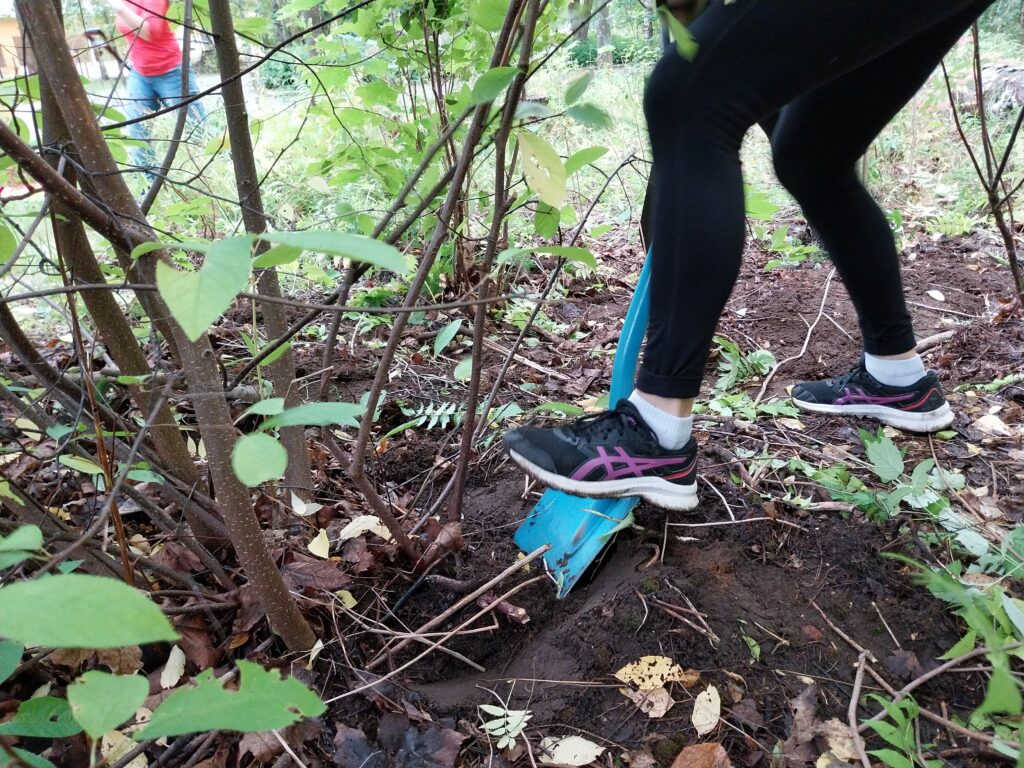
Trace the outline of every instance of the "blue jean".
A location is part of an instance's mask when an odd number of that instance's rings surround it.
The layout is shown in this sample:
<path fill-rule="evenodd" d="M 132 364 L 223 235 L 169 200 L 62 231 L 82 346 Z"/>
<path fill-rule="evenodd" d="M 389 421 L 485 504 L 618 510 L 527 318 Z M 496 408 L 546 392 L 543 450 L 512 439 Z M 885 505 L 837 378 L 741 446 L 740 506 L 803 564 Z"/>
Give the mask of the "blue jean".
<path fill-rule="evenodd" d="M 129 119 L 137 119 L 157 110 L 181 103 L 182 81 L 182 71 L 180 66 L 160 75 L 150 76 L 142 75 L 133 69 L 127 71 L 127 88 L 126 112 Z M 126 132 L 129 137 L 146 142 L 143 146 L 132 147 L 129 154 L 132 162 L 139 170 L 143 170 L 150 181 L 154 178 L 153 172 L 157 167 L 150 129 L 150 120 L 143 120 L 127 126 Z M 188 116 L 198 126 L 206 119 L 206 113 L 199 99 L 189 103 L 187 107 Z M 194 72 L 189 71 L 189 94 L 193 96 L 198 93 Z"/>

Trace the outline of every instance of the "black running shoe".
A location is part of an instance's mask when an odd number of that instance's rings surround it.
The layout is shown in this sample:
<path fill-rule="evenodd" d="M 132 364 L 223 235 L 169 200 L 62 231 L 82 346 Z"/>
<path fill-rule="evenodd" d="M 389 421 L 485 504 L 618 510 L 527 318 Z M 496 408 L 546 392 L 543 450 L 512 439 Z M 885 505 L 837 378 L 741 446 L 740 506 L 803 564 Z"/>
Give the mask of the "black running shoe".
<path fill-rule="evenodd" d="M 807 411 L 869 417 L 891 426 L 915 432 L 933 432 L 946 428 L 952 423 L 954 415 L 946 400 L 941 386 L 934 372 L 929 371 L 913 385 L 905 387 L 889 386 L 878 381 L 865 369 L 863 358 L 858 366 L 844 375 L 823 381 L 802 383 L 794 386 L 791 393 L 794 404 Z"/>
<path fill-rule="evenodd" d="M 549 487 L 574 495 L 596 498 L 640 496 L 653 505 L 671 510 L 691 510 L 698 504 L 696 485 L 696 442 L 693 438 L 680 450 L 667 450 L 662 447 L 633 404 L 624 399 L 613 410 L 580 419 L 571 425 L 550 429 L 524 427 L 509 431 L 504 438 L 504 446 L 510 457 L 530 476 Z"/>

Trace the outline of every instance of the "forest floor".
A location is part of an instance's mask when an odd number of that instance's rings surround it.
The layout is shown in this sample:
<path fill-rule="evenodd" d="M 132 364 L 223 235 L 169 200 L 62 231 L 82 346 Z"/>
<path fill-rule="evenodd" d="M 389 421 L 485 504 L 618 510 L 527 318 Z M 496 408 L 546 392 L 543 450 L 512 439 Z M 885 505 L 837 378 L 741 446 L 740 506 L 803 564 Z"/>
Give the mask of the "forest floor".
<path fill-rule="evenodd" d="M 676 758 L 687 745 L 720 744 L 737 767 L 840 766 L 857 763 L 841 723 L 846 723 L 861 648 L 878 660 L 871 668 L 896 689 L 930 671 L 965 632 L 956 617 L 914 580 L 910 568 L 883 555 L 893 551 L 935 564 L 962 556 L 919 515 L 873 520 L 791 469 L 793 458 L 818 467 L 843 465 L 868 484 L 872 480 L 857 423 L 823 416 L 736 418 L 714 413 L 697 419 L 701 505 L 692 513 L 672 517 L 642 504 L 635 528 L 621 532 L 589 575 L 562 601 L 535 561 L 496 585 L 484 607 L 514 584 L 534 579 L 502 606 L 445 643 L 457 656 L 435 652 L 408 665 L 428 647 L 422 644 L 382 655 L 372 673 L 364 671 L 391 634 L 415 630 L 518 561 L 512 536 L 539 496 L 492 440 L 477 458 L 469 481 L 459 547 L 423 580 L 407 570 L 391 546 L 369 533 L 351 539 L 340 531 L 364 510 L 328 451 L 312 447 L 322 509 L 303 519 L 276 509 L 268 495 L 259 499 L 283 570 L 326 645 L 313 666 L 296 659 L 290 668 L 332 704 L 325 717 L 284 734 L 305 764 L 364 768 L 528 765 L 543 761 L 542 738 L 577 734 L 604 749 L 595 766 L 722 766 L 710 752 Z M 1000 246 L 980 231 L 966 238 L 919 238 L 902 257 L 906 292 L 920 338 L 953 331 L 926 352 L 926 361 L 939 375 L 958 414 L 951 433 L 940 439 L 888 431 L 910 465 L 930 457 L 967 480 L 952 502 L 987 539 L 998 540 L 1024 513 L 1024 386 L 1019 382 L 996 388 L 978 386 L 1024 371 L 1024 322 L 1006 312 L 1006 269 L 995 261 Z M 784 397 L 787 384 L 839 374 L 855 363 L 860 350 L 854 310 L 828 262 L 764 271 L 769 255 L 752 248 L 718 331 L 744 349 L 767 348 L 784 364 L 767 387 L 767 398 Z M 591 245 L 603 265 L 600 280 L 568 280 L 566 297 L 545 310 L 562 330 L 537 332 L 540 343 L 524 346 L 508 377 L 525 411 L 544 400 L 585 403 L 608 389 L 611 355 L 643 253 L 611 235 Z M 380 443 L 371 471 L 411 526 L 443 489 L 458 430 L 411 429 Z M 269 630 L 245 590 L 215 610 L 216 623 L 173 597 L 190 672 L 244 655 L 267 664 L 286 664 L 268 644 Z M 613 673 L 645 656 L 665 656 L 688 671 L 683 682 L 667 683 L 671 707 L 652 718 L 625 696 Z M 451 360 L 412 352 L 402 358 L 388 387 L 390 402 L 452 399 Z M 937 676 L 914 692 L 920 706 L 954 719 L 967 715 L 984 697 L 984 675 L 962 672 Z M 337 399 L 358 400 L 374 375 L 377 357 L 362 340 L 339 352 L 335 373 Z M 984 748 L 924 721 L 920 740 L 954 767 L 988 764 Z M 282 752 L 278 740 L 247 737 L 240 744 L 227 737 L 203 766 L 275 761 Z M 201 568 L 128 511 L 133 543 L 170 567 L 202 575 Z M 530 712 L 531 719 L 509 750 L 483 732 L 480 704 Z M 50 508 L 63 507 L 71 525 L 87 525 L 98 494 L 83 485 L 54 488 Z M 20 689 L 60 682 L 82 661 L 50 659 L 9 681 Z M 692 723 L 696 697 L 712 686 L 721 698 L 721 721 L 701 737 Z M 301 375 L 316 373 L 322 349 L 313 341 L 296 346 Z M 332 543 L 330 560 L 310 556 L 306 547 L 321 526 Z M 37 465 L 6 468 L 40 486 L 54 481 Z M 157 681 L 167 650 L 146 651 L 145 669 Z M 518 329 L 498 324 L 488 337 L 500 347 L 510 346 Z M 410 418 L 389 404 L 380 417 L 382 432 Z M 472 602 L 433 630 L 448 632 L 472 615 Z M 487 348 L 484 360 L 490 377 L 504 358 L 498 348 Z M 755 397 L 764 380 L 757 376 L 735 389 Z M 83 746 L 68 742 L 65 764 L 73 765 Z M 709 390 L 720 374 L 713 359 L 706 374 Z M 874 678 L 867 677 L 861 692 L 883 692 Z"/>
<path fill-rule="evenodd" d="M 544 736 L 574 734 L 593 740 L 630 765 L 669 765 L 684 746 L 700 742 L 691 723 L 695 696 L 713 683 L 723 699 L 722 722 L 711 740 L 722 742 L 736 766 L 779 765 L 779 744 L 792 765 L 813 764 L 830 744 L 806 725 L 838 718 L 845 723 L 859 653 L 836 629 L 874 654 L 894 688 L 931 669 L 963 633 L 955 619 L 896 562 L 880 556 L 887 551 L 948 562 L 948 554 L 909 517 L 874 523 L 856 510 L 811 511 L 772 500 L 786 480 L 761 480 L 760 495 L 733 482 L 737 469 L 711 447 L 718 445 L 735 455 L 745 448 L 779 457 L 852 463 L 865 455 L 856 422 L 801 413 L 799 419 L 697 420 L 701 455 L 700 507 L 670 520 L 659 510 L 641 505 L 636 529 L 620 534 L 588 579 L 560 602 L 547 578 L 530 585 L 511 600 L 529 616 L 525 624 L 501 618 L 493 631 L 457 636 L 448 646 L 485 669 L 477 672 L 453 657 L 437 654 L 395 677 L 388 696 L 476 738 L 466 742 L 465 765 L 527 764 L 522 744 L 503 756 L 481 740 L 479 704 L 532 712 L 526 734 L 535 744 Z M 938 373 L 958 414 L 951 440 L 892 432 L 909 461 L 932 457 L 967 476 L 963 504 L 982 509 L 989 527 L 1016 525 L 1024 509 L 1021 443 L 1024 387 L 1014 384 L 992 393 L 956 392 L 963 385 L 990 382 L 1024 370 L 1024 327 L 1019 318 L 998 318 L 1006 277 L 992 257 L 999 245 L 982 233 L 966 238 L 922 238 L 903 258 L 906 291 L 920 337 L 954 331 L 925 356 Z M 787 384 L 838 374 L 856 362 L 860 349 L 855 313 L 837 276 L 824 300 L 829 263 L 764 272 L 768 255 L 752 251 L 718 332 L 748 348 L 769 348 L 779 361 L 792 357 L 772 380 L 767 395 L 784 397 Z M 628 277 L 640 268 L 642 253 L 622 246 L 602 259 L 616 271 L 598 291 L 582 284 L 548 314 L 594 333 L 580 342 L 549 340 L 522 353 L 533 365 L 513 365 L 508 381 L 536 383 L 551 400 L 580 402 L 608 389 L 611 358 L 588 356 L 598 338 L 610 349 L 631 295 Z M 464 549 L 444 564 L 443 573 L 454 581 L 477 585 L 511 565 L 519 554 L 510 537 L 540 495 L 497 450 L 485 451 L 470 480 L 463 521 Z M 380 722 L 380 701 L 345 699 L 331 717 L 356 728 L 383 750 L 377 763 L 355 760 L 347 730 L 335 757 L 339 765 L 441 765 L 445 762 L 401 762 L 401 748 L 408 749 L 409 713 L 401 710 Z M 650 718 L 622 694 L 613 673 L 632 661 L 656 654 L 700 673 L 699 682 L 671 688 L 675 705 L 661 718 Z M 399 495 L 416 493 L 426 474 L 441 461 L 438 443 L 428 433 L 396 440 L 381 457 L 381 470 Z M 918 691 L 919 704 L 937 711 L 966 714 L 985 694 L 980 676 L 939 677 Z M 427 582 L 403 602 L 397 618 L 406 627 L 419 627 L 459 597 Z M 434 373 L 427 361 L 391 383 L 391 393 L 416 388 Z M 927 735 L 954 765 L 976 764 L 977 754 L 954 758 L 962 744 L 935 733 Z M 347 362 L 353 397 L 373 371 L 373 357 Z M 990 412 L 998 413 L 1009 434 L 991 434 L 976 422 Z M 329 695 L 353 679 L 339 667 L 337 680 L 319 679 Z M 827 509 L 830 496 L 811 486 L 807 497 Z M 386 588 L 393 600 L 410 588 L 406 579 Z M 488 351 L 488 371 L 500 366 L 502 354 Z M 355 581 L 365 590 L 381 589 L 373 577 Z M 392 657 L 392 669 L 413 657 L 410 650 Z M 714 360 L 706 371 L 708 389 L 718 376 Z M 685 604 L 704 615 L 698 631 Z M 496 336 L 507 347 L 515 335 L 512 329 Z M 752 398 L 761 386 L 759 378 L 746 383 Z M 375 654 L 378 644 L 368 636 L 366 649 Z M 692 528 L 666 527 L 665 522 L 692 524 Z M 821 306 L 828 320 L 814 322 Z M 882 690 L 870 679 L 863 690 Z"/>

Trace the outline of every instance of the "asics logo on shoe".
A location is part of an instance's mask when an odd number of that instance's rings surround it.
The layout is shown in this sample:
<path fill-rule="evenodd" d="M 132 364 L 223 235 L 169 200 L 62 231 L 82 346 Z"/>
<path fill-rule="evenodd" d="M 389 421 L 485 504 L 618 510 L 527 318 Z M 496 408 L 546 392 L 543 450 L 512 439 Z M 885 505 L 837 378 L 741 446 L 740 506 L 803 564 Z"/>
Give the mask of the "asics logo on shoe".
<path fill-rule="evenodd" d="M 640 477 L 655 470 L 671 467 L 678 467 L 680 471 L 667 475 L 657 474 L 664 479 L 679 479 L 689 474 L 695 466 L 690 457 L 648 458 L 631 456 L 621 447 L 614 447 L 614 455 L 610 454 L 603 446 L 596 446 L 597 456 L 581 464 L 571 475 L 571 479 L 596 481 L 620 479 L 626 477 Z M 591 474 L 599 470 L 604 470 L 598 475 L 591 478 Z"/>
<path fill-rule="evenodd" d="M 861 389 L 852 390 L 847 386 L 843 391 L 843 395 L 833 401 L 834 405 L 869 404 L 892 406 L 896 406 L 903 410 L 912 410 L 925 404 L 933 394 L 939 395 L 938 391 L 933 387 L 922 397 L 916 392 L 888 396 L 868 394 L 865 390 Z M 906 401 L 913 398 L 917 398 L 914 402 L 907 404 Z"/>

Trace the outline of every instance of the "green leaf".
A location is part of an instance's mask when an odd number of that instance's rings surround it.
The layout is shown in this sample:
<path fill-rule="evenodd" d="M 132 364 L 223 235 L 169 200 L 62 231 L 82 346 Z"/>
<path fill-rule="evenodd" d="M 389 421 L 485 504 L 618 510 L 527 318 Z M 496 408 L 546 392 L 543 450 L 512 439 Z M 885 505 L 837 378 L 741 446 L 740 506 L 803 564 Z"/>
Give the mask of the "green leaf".
<path fill-rule="evenodd" d="M 2 683 L 12 675 L 19 665 L 24 651 L 24 646 L 20 643 L 4 640 L 0 640 L 0 683 Z"/>
<path fill-rule="evenodd" d="M 67 699 L 74 717 L 92 739 L 98 739 L 104 734 L 132 718 L 149 693 L 149 681 L 140 675 L 116 675 L 94 670 L 84 674 L 67 688 Z"/>
<path fill-rule="evenodd" d="M 579 104 L 569 107 L 566 111 L 567 115 L 578 122 L 590 128 L 601 130 L 608 129 L 613 125 L 613 121 L 610 115 L 597 105 L 588 102 Z"/>
<path fill-rule="evenodd" d="M 581 416 L 585 413 L 584 409 L 571 403 L 559 402 L 544 402 L 532 409 L 534 411 L 548 411 L 561 413 L 569 417 L 576 417 Z"/>
<path fill-rule="evenodd" d="M 278 346 L 262 360 L 258 367 L 262 368 L 271 365 L 291 349 L 291 342 L 286 342 Z"/>
<path fill-rule="evenodd" d="M 658 10 L 663 19 L 667 23 L 678 54 L 688 61 L 692 61 L 696 56 L 699 49 L 699 45 L 686 26 L 669 11 L 667 7 L 661 6 Z"/>
<path fill-rule="evenodd" d="M 560 207 L 566 195 L 566 171 L 561 159 L 556 151 L 545 141 L 537 135 L 522 130 L 519 134 L 519 142 L 523 157 L 524 173 L 529 186 L 543 202 L 555 208 Z"/>
<path fill-rule="evenodd" d="M 95 462 L 85 458 L 73 455 L 61 455 L 58 459 L 59 463 L 72 469 L 90 475 L 94 475 L 103 474 L 103 468 Z"/>
<path fill-rule="evenodd" d="M 285 409 L 285 398 L 281 397 L 272 397 L 256 402 L 244 411 L 239 420 L 250 415 L 270 416 L 280 414 Z"/>
<path fill-rule="evenodd" d="M 954 430 L 944 430 L 936 433 L 935 434 L 936 439 L 944 440 L 944 441 L 953 439 L 957 437 L 958 433 Z"/>
<path fill-rule="evenodd" d="M 959 657 L 973 650 L 977 642 L 977 633 L 973 630 L 969 630 L 952 648 L 943 655 L 937 658 L 944 660 L 951 660 Z"/>
<path fill-rule="evenodd" d="M 242 436 L 235 444 L 232 455 L 232 467 L 239 480 L 248 487 L 255 487 L 267 481 L 277 479 L 284 475 L 288 462 L 287 451 L 275 437 L 261 432 Z"/>
<path fill-rule="evenodd" d="M 458 332 L 463 323 L 463 319 L 459 318 L 447 324 L 438 334 L 435 338 L 433 347 L 434 357 L 438 356 L 449 344 Z"/>
<path fill-rule="evenodd" d="M 271 268 L 295 262 L 301 256 L 303 249 L 295 246 L 280 244 L 272 247 L 255 258 L 252 263 L 253 268 Z"/>
<path fill-rule="evenodd" d="M 904 461 L 901 453 L 890 438 L 884 435 L 880 428 L 876 436 L 861 429 L 861 437 L 865 447 L 867 455 L 873 466 L 874 471 L 882 482 L 890 482 L 900 477 L 904 470 Z"/>
<path fill-rule="evenodd" d="M 48 646 L 56 648 L 115 648 L 178 638 L 177 634 L 159 608 L 141 592 L 115 579 L 75 573 L 42 577 L 0 587 L 0 635 L 28 646 Z"/>
<path fill-rule="evenodd" d="M 219 730 L 246 732 L 262 732 L 284 728 L 304 717 L 316 717 L 326 712 L 326 707 L 315 694 L 294 678 L 282 679 L 277 671 L 270 672 L 251 662 L 239 660 L 240 684 L 237 691 L 227 691 L 213 676 L 212 670 L 207 670 L 197 677 L 195 686 L 175 691 L 154 712 L 149 723 L 136 738 L 140 740 Z"/>
<path fill-rule="evenodd" d="M 9 481 L 0 478 L 0 497 L 5 498 L 21 506 L 25 506 L 23 500 L 15 493 L 11 489 Z"/>
<path fill-rule="evenodd" d="M 36 525 L 25 525 L 19 527 L 6 537 L 0 537 L 0 570 L 10 567 L 32 557 L 41 550 L 43 541 L 42 532 Z"/>
<path fill-rule="evenodd" d="M 54 697 L 44 696 L 27 700 L 23 702 L 12 720 L 0 724 L 0 736 L 16 736 L 46 738 L 60 738 L 73 735 L 81 731 L 81 727 L 74 721 L 67 701 Z"/>
<path fill-rule="evenodd" d="M 569 261 L 579 262 L 595 270 L 597 266 L 596 259 L 590 250 L 586 248 L 575 246 L 541 246 L 534 250 L 539 253 L 546 253 L 564 258 Z"/>
<path fill-rule="evenodd" d="M 517 67 L 498 67 L 489 70 L 479 77 L 472 88 L 470 103 L 474 105 L 490 102 L 497 98 L 513 81 L 520 71 Z"/>
<path fill-rule="evenodd" d="M 57 768 L 54 764 L 48 760 L 40 756 L 16 747 L 13 750 L 14 754 L 32 768 Z M 19 764 L 6 753 L 0 750 L 0 768 L 5 768 L 8 766 L 15 766 Z"/>
<path fill-rule="evenodd" d="M 0 224 L 0 264 L 7 261 L 13 254 L 17 247 L 19 240 L 5 223 Z"/>
<path fill-rule="evenodd" d="M 469 16 L 480 27 L 489 32 L 497 32 L 501 27 L 508 9 L 507 0 L 475 0 L 469 7 Z"/>
<path fill-rule="evenodd" d="M 567 175 L 574 173 L 583 167 L 594 162 L 609 152 L 608 147 L 594 146 L 577 151 L 573 154 L 565 161 L 565 170 Z"/>
<path fill-rule="evenodd" d="M 130 257 L 133 261 L 154 251 L 163 249 L 170 251 L 193 251 L 201 253 L 207 253 L 213 243 L 206 241 L 181 241 L 168 243 L 156 242 L 151 242 L 143 243 L 135 247 L 131 253 Z"/>
<path fill-rule="evenodd" d="M 461 382 L 469 381 L 472 373 L 472 357 L 466 357 L 458 363 L 453 374 L 455 379 Z"/>
<path fill-rule="evenodd" d="M 535 229 L 538 235 L 547 239 L 553 238 L 558 229 L 560 222 L 560 213 L 559 209 L 539 201 L 534 218 Z"/>
<path fill-rule="evenodd" d="M 567 260 L 581 263 L 592 269 L 596 269 L 597 265 L 596 259 L 589 249 L 576 246 L 552 246 L 540 245 L 532 247 L 507 249 L 500 254 L 497 260 L 498 264 L 513 261 L 524 254 L 531 253 L 548 254 L 558 256 Z"/>
<path fill-rule="evenodd" d="M 890 749 L 880 749 L 878 750 L 869 750 L 868 754 L 875 756 L 892 768 L 915 768 L 912 761 L 900 753 Z"/>
<path fill-rule="evenodd" d="M 402 275 L 408 271 L 404 256 L 397 248 L 380 240 L 345 232 L 323 231 L 303 231 L 301 232 L 276 232 L 259 235 L 260 239 L 276 244 L 282 244 L 314 252 L 351 259 L 354 261 L 368 263 Z"/>
<path fill-rule="evenodd" d="M 564 97 L 565 104 L 568 106 L 576 103 L 590 85 L 594 77 L 594 72 L 587 72 L 576 79 L 568 86 L 565 92 Z"/>
<path fill-rule="evenodd" d="M 191 341 L 197 341 L 207 330 L 231 305 L 235 298 L 247 285 L 250 273 L 251 239 L 243 236 L 224 239 L 211 245 L 200 270 L 192 272 L 179 271 L 159 260 L 156 266 L 156 279 L 159 292 L 171 313 Z"/>
<path fill-rule="evenodd" d="M 336 424 L 353 427 L 359 427 L 358 420 L 366 410 L 361 404 L 340 402 L 331 403 L 323 402 L 316 402 L 302 405 L 289 409 L 264 421 L 260 428 L 262 430 L 293 426 L 324 426 Z"/>
<path fill-rule="evenodd" d="M 992 673 L 989 680 L 985 699 L 972 715 L 972 721 L 985 714 L 996 713 L 1012 715 L 1019 715 L 1022 711 L 1022 702 L 1021 693 L 1013 676 L 1004 665 L 994 665 Z"/>

